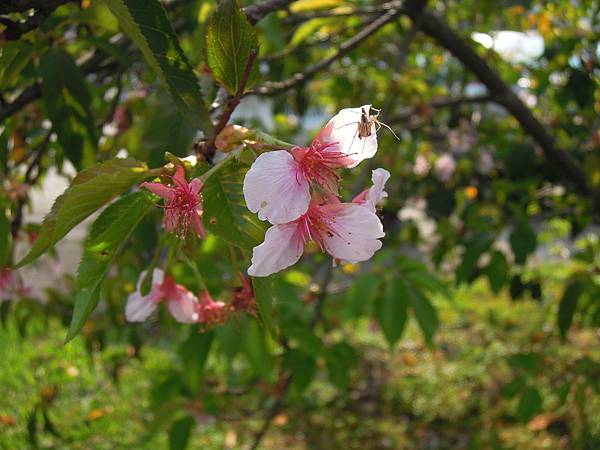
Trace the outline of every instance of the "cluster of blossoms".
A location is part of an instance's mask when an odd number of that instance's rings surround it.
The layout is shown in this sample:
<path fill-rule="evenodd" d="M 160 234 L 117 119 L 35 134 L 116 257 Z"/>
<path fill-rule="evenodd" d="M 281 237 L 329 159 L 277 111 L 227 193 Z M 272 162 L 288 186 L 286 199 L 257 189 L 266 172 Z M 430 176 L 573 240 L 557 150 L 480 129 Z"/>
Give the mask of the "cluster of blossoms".
<path fill-rule="evenodd" d="M 213 300 L 208 290 L 202 289 L 197 297 L 184 286 L 176 283 L 173 277 L 167 275 L 160 269 L 154 269 L 151 288 L 147 294 L 143 295 L 141 291 L 143 281 L 147 274 L 144 270 L 141 274 L 135 291 L 128 298 L 125 311 L 125 317 L 128 322 L 141 322 L 147 320 L 155 311 L 160 303 L 164 302 L 169 312 L 176 321 L 183 323 L 197 323 L 207 328 L 225 323 L 231 317 L 238 312 L 245 312 L 256 316 L 256 305 L 252 288 L 248 280 L 242 276 L 242 286 L 233 291 L 231 302 L 227 303 Z"/>
<path fill-rule="evenodd" d="M 384 237 L 383 227 L 374 207 L 387 195 L 383 190 L 390 173 L 383 169 L 373 171 L 373 187 L 360 194 L 350 203 L 341 202 L 338 196 L 339 169 L 356 167 L 362 160 L 373 157 L 377 151 L 376 122 L 360 122 L 371 109 L 371 104 L 359 108 L 343 109 L 327 123 L 308 147 L 293 147 L 290 151 L 278 150 L 261 154 L 255 161 L 245 177 L 243 190 L 247 207 L 261 219 L 269 221 L 272 225 L 266 233 L 264 242 L 253 249 L 252 264 L 248 270 L 249 275 L 257 277 L 269 276 L 296 263 L 303 254 L 304 246 L 310 241 L 316 242 L 321 249 L 337 260 L 354 263 L 370 259 L 381 246 L 380 238 Z M 358 125 L 370 128 L 361 133 Z"/>

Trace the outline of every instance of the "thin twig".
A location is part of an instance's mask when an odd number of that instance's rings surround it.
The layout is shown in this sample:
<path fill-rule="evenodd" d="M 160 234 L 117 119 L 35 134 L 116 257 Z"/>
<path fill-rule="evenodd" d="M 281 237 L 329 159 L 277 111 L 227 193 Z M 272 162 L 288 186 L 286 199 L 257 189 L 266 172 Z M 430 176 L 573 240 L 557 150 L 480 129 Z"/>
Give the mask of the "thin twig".
<path fill-rule="evenodd" d="M 402 9 L 391 9 L 386 13 L 380 16 L 368 25 L 361 31 L 351 38 L 341 44 L 337 51 L 332 55 L 308 67 L 305 71 L 297 73 L 291 77 L 285 80 L 277 82 L 268 82 L 250 92 L 250 93 L 260 95 L 275 95 L 290 89 L 299 84 L 303 83 L 331 65 L 335 61 L 343 56 L 355 48 L 385 25 L 395 19 L 398 15 L 402 13 Z"/>

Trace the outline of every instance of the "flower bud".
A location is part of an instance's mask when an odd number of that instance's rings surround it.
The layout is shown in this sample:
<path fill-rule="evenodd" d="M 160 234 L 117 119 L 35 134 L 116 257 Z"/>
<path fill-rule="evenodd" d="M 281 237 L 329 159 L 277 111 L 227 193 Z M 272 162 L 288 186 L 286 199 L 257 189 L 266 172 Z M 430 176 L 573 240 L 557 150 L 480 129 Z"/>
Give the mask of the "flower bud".
<path fill-rule="evenodd" d="M 238 125 L 233 124 L 229 124 L 218 134 L 215 140 L 215 145 L 217 149 L 225 153 L 232 151 L 233 149 L 242 144 L 246 135 L 250 131 L 246 128 Z"/>

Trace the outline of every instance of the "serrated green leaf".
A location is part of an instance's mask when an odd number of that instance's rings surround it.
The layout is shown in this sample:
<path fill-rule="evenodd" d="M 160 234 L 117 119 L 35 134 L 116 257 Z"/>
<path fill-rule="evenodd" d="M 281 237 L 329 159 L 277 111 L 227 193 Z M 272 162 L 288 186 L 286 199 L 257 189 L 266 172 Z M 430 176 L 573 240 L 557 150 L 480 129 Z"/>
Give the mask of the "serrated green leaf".
<path fill-rule="evenodd" d="M 188 446 L 188 445 L 192 430 L 196 423 L 195 419 L 189 415 L 174 422 L 170 429 L 168 434 L 169 438 L 169 450 L 185 450 Z"/>
<path fill-rule="evenodd" d="M 146 60 L 164 84 L 183 115 L 192 123 L 198 125 L 207 135 L 213 129 L 208 112 L 203 100 L 198 80 L 184 54 L 163 8 L 158 0 L 146 0 L 142 2 L 135 0 L 103 0 L 118 20 L 122 28 L 140 49 Z"/>
<path fill-rule="evenodd" d="M 264 222 L 259 221 L 257 217 L 248 210 L 245 204 L 243 193 L 243 181 L 247 168 L 232 160 L 220 170 L 208 178 L 202 192 L 204 208 L 203 221 L 207 230 L 233 245 L 248 251 L 262 242 L 266 227 Z"/>
<path fill-rule="evenodd" d="M 420 328 L 425 338 L 426 342 L 430 345 L 434 334 L 439 326 L 439 321 L 436 310 L 429 300 L 419 290 L 415 289 L 411 286 L 407 286 L 406 291 L 408 295 L 408 302 L 414 313 Z"/>
<path fill-rule="evenodd" d="M 91 99 L 83 74 L 70 55 L 63 50 L 52 48 L 41 55 L 39 68 L 42 79 L 42 88 L 44 105 L 48 116 L 52 123 L 60 144 L 65 154 L 76 168 L 81 168 L 83 161 L 92 162 L 96 143 L 94 123 L 90 107 Z"/>
<path fill-rule="evenodd" d="M 578 301 L 583 291 L 584 285 L 581 281 L 575 281 L 568 285 L 568 286 L 565 290 L 559 306 L 558 317 L 558 326 L 563 340 L 566 336 L 566 334 L 572 323 L 577 306 Z"/>
<path fill-rule="evenodd" d="M 250 24 L 235 0 L 223 0 L 219 5 L 209 20 L 207 27 L 205 48 L 207 64 L 211 70 L 216 80 L 232 95 L 236 93 L 242 84 L 244 75 L 249 59 L 252 50 L 258 51 L 258 39 L 255 30 Z M 248 89 L 257 78 L 257 65 L 255 64 L 244 88 Z"/>
<path fill-rule="evenodd" d="M 35 53 L 36 48 L 29 43 L 18 41 L 4 43 L 1 53 L 0 54 L 0 86 L 10 86 L 16 83 L 17 80 L 23 70 L 32 59 Z"/>
<path fill-rule="evenodd" d="M 372 274 L 365 273 L 358 276 L 354 281 L 345 299 L 343 312 L 346 317 L 351 318 L 355 318 L 367 313 L 372 306 L 371 303 L 377 293 L 382 280 L 381 278 Z"/>
<path fill-rule="evenodd" d="M 395 279 L 386 284 L 383 295 L 375 302 L 375 314 L 384 335 L 390 346 L 393 347 L 403 333 L 407 320 L 408 295 L 406 291 L 406 285 L 399 279 Z"/>
<path fill-rule="evenodd" d="M 316 361 L 314 357 L 299 350 L 294 349 L 287 351 L 284 357 L 284 366 L 291 372 L 292 376 L 291 383 L 301 392 L 303 391 L 309 386 L 313 379 L 316 372 Z"/>
<path fill-rule="evenodd" d="M 28 253 L 16 266 L 18 268 L 32 262 L 63 238 L 70 230 L 86 218 L 116 197 L 147 178 L 151 173 L 145 164 L 130 158 L 123 159 L 116 158 L 96 165 L 80 172 L 72 181 L 69 187 L 55 201 L 49 213 L 44 219 L 40 232 L 37 239 Z"/>
<path fill-rule="evenodd" d="M 465 251 L 463 256 L 463 260 L 456 272 L 456 281 L 457 285 L 461 283 L 470 281 L 471 277 L 474 275 L 477 262 L 482 254 L 489 249 L 493 241 L 492 237 L 486 234 L 476 234 L 474 237 L 465 243 Z"/>
<path fill-rule="evenodd" d="M 348 388 L 350 377 L 350 370 L 357 365 L 357 355 L 354 349 L 346 343 L 340 342 L 329 347 L 325 352 L 325 359 L 329 378 L 332 383 L 339 388 L 344 390 Z"/>
<path fill-rule="evenodd" d="M 111 263 L 139 222 L 155 203 L 155 197 L 145 191 L 139 191 L 124 196 L 106 208 L 92 225 L 89 234 L 84 243 L 83 255 L 79 266 L 77 278 L 77 289 L 75 299 L 75 306 L 69 330 L 66 338 L 66 342 L 70 341 L 80 330 L 98 303 L 101 284 Z"/>
<path fill-rule="evenodd" d="M 489 263 L 484 271 L 489 281 L 490 286 L 494 293 L 498 293 L 506 282 L 508 277 L 508 272 L 509 268 L 505 257 L 500 251 L 494 251 Z"/>
<path fill-rule="evenodd" d="M 252 281 L 255 298 L 258 308 L 260 319 L 263 324 L 272 336 L 275 336 L 275 331 L 272 316 L 273 292 L 271 279 L 266 278 L 252 278 Z"/>

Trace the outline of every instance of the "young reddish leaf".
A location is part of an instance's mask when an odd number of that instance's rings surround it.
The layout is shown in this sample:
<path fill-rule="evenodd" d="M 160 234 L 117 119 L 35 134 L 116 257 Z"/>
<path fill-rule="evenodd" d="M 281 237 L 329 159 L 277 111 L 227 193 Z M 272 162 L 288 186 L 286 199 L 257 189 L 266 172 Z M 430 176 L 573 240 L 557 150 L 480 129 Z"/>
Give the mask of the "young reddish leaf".
<path fill-rule="evenodd" d="M 251 26 L 246 17 L 237 4 L 236 0 L 223 0 L 210 19 L 207 27 L 205 48 L 207 64 L 216 80 L 232 95 L 236 93 L 243 82 L 244 74 L 252 51 L 258 51 L 258 40 L 255 29 Z M 255 82 L 258 73 L 256 64 L 251 71 L 245 86 L 246 90 Z"/>

